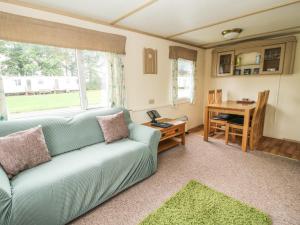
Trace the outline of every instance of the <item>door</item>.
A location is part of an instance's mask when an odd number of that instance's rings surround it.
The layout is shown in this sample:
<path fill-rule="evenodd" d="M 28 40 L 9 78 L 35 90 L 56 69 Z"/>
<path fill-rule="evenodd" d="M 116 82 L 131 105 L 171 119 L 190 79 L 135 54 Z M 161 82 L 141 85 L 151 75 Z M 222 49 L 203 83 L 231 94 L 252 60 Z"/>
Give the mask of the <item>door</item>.
<path fill-rule="evenodd" d="M 263 48 L 263 51 L 261 63 L 261 74 L 281 74 L 283 70 L 283 65 L 285 49 L 285 44 L 279 44 L 277 45 L 267 46 Z"/>
<path fill-rule="evenodd" d="M 218 55 L 217 60 L 218 58 L 217 65 L 217 76 L 226 76 L 233 75 L 234 57 L 234 51 L 230 51 L 226 52 L 218 53 Z"/>

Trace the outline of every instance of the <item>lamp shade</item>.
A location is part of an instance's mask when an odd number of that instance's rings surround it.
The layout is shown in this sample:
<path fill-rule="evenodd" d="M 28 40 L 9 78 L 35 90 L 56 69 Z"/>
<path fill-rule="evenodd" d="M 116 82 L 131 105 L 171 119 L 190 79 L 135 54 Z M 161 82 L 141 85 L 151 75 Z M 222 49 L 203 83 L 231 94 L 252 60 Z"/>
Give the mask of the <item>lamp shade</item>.
<path fill-rule="evenodd" d="M 232 39 L 237 38 L 242 31 L 242 29 L 238 28 L 233 28 L 235 29 L 226 30 L 222 31 L 222 34 L 224 38 L 228 40 Z"/>

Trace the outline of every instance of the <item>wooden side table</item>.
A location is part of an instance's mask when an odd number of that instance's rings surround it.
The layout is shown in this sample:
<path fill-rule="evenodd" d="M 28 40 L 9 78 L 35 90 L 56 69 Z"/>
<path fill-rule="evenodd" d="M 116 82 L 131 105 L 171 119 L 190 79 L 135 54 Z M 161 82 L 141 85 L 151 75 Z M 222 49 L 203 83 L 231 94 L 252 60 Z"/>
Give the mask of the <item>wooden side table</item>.
<path fill-rule="evenodd" d="M 151 125 L 151 121 L 143 124 L 144 125 L 160 130 L 162 135 L 160 141 L 158 148 L 158 153 L 162 152 L 176 146 L 180 144 L 185 145 L 185 124 L 187 124 L 183 121 L 179 121 L 166 118 L 161 118 L 163 119 L 157 119 L 158 122 L 165 122 L 173 124 L 173 126 L 167 128 L 163 128 L 157 127 Z"/>

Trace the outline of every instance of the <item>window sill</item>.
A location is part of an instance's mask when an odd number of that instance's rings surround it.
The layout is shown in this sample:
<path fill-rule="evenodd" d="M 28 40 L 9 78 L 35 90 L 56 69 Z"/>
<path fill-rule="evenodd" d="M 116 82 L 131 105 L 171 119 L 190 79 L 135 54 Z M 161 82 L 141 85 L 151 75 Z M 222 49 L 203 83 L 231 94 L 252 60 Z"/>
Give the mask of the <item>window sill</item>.
<path fill-rule="evenodd" d="M 176 100 L 176 104 L 190 103 L 191 103 L 191 100 L 188 98 L 180 98 Z"/>
<path fill-rule="evenodd" d="M 77 114 L 87 111 L 97 110 L 98 109 L 102 109 L 106 107 L 92 107 L 94 108 L 89 108 L 85 110 L 83 109 L 77 108 L 73 108 L 57 109 L 41 111 L 28 112 L 11 114 L 8 119 L 9 120 L 22 119 L 38 117 L 50 117 L 55 116 L 68 117 L 72 117 Z"/>

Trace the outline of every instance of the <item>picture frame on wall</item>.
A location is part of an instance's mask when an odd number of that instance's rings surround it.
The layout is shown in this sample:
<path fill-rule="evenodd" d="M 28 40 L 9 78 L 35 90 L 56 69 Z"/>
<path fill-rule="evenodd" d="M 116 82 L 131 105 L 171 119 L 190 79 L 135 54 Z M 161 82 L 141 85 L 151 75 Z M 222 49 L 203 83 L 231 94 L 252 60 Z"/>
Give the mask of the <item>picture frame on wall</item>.
<path fill-rule="evenodd" d="M 157 74 L 157 50 L 150 48 L 144 48 L 144 74 Z"/>

